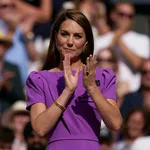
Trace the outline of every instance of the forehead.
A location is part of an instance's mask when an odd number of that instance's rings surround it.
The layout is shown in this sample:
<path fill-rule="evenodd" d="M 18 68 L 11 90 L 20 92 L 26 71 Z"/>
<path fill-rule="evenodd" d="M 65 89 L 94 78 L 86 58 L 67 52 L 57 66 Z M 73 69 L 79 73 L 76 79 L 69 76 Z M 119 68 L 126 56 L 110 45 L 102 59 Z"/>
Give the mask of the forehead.
<path fill-rule="evenodd" d="M 0 0 L 0 4 L 3 3 L 11 3 L 13 1 L 11 0 Z M 15 1 L 16 0 L 14 0 L 14 1 Z"/>
<path fill-rule="evenodd" d="M 133 13 L 134 13 L 134 7 L 133 6 L 129 4 L 124 3 L 122 4 L 117 4 L 119 5 L 115 8 L 118 10 L 121 10 L 126 12 L 130 12 L 129 11 Z"/>
<path fill-rule="evenodd" d="M 80 33 L 84 33 L 84 29 L 76 22 L 74 20 L 68 19 L 63 22 L 62 23 L 60 26 L 60 30 L 66 30 L 70 32 L 74 32 L 77 33 L 75 32 Z"/>

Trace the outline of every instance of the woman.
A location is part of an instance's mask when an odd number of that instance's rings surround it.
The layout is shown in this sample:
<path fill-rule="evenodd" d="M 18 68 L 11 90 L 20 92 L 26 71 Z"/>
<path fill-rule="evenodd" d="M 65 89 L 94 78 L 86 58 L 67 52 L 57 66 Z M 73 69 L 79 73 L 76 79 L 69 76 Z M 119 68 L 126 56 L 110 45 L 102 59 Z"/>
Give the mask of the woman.
<path fill-rule="evenodd" d="M 51 18 L 52 14 L 52 0 L 17 0 L 16 3 L 16 5 L 21 16 L 21 20 L 20 25 L 23 32 L 23 33 L 27 33 L 32 32 L 32 29 L 36 27 L 37 29 L 37 24 L 39 25 L 43 25 L 49 22 Z"/>
<path fill-rule="evenodd" d="M 115 144 L 114 149 L 115 150 L 131 150 L 132 145 L 135 141 L 137 139 L 140 137 L 142 137 L 146 135 L 148 127 L 147 117 L 148 117 L 146 113 L 143 109 L 135 108 L 130 111 L 129 111 L 127 116 L 124 120 L 124 123 L 122 125 L 122 133 L 123 139 Z"/>
<path fill-rule="evenodd" d="M 42 136 L 48 133 L 49 135 L 49 144 L 47 149 L 57 150 L 62 149 L 67 150 L 74 149 L 82 150 L 86 148 L 88 150 L 100 150 L 98 140 L 101 117 L 108 127 L 114 130 L 119 130 L 121 123 L 121 116 L 117 106 L 115 98 L 116 92 L 115 81 L 116 79 L 114 74 L 111 69 L 104 70 L 96 68 L 96 57 L 92 57 L 93 49 L 93 36 L 89 21 L 87 19 L 81 12 L 71 10 L 73 11 L 67 11 L 58 17 L 53 27 L 50 45 L 46 61 L 43 67 L 43 71 L 37 72 L 32 72 L 27 79 L 27 109 L 30 110 L 32 126 L 37 133 Z"/>
<path fill-rule="evenodd" d="M 126 95 L 129 91 L 129 86 L 127 81 L 121 79 L 120 74 L 120 69 L 118 60 L 115 54 L 112 49 L 106 48 L 102 49 L 97 53 L 97 66 L 101 68 L 112 68 L 112 69 L 116 75 L 117 79 L 116 83 L 117 91 L 117 101 L 118 99 L 117 103 L 119 108 L 120 108 L 124 100 L 124 95 Z"/>

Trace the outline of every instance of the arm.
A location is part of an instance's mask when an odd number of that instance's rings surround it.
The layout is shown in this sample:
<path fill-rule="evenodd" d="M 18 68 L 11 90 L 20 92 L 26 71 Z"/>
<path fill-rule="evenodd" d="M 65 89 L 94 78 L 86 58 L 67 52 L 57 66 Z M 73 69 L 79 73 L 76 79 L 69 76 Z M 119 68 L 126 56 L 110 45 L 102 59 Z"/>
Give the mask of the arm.
<path fill-rule="evenodd" d="M 123 31 L 116 31 L 114 35 L 114 37 L 109 47 L 112 49 L 117 43 L 118 45 L 120 48 L 120 49 L 125 56 L 133 67 L 137 70 L 141 67 L 141 64 L 143 60 L 144 59 L 133 52 L 128 47 L 123 41 L 121 38 L 122 34 L 123 36 Z"/>
<path fill-rule="evenodd" d="M 50 131 L 52 130 L 52 129 L 56 124 L 62 114 L 63 111 L 57 106 L 56 106 L 54 102 L 49 108 L 46 108 L 45 104 L 39 103 L 35 103 L 37 104 L 33 104 L 31 108 L 31 122 L 34 130 L 41 136 L 45 135 L 46 134 Z M 70 66 L 70 58 L 67 56 L 65 56 L 65 59 L 63 63 L 64 70 L 65 86 L 65 87 L 62 93 L 61 94 L 55 101 L 64 107 L 65 107 L 69 99 L 76 88 L 78 83 L 78 78 L 79 70 L 76 71 L 75 75 L 72 75 L 71 69 Z"/>
<path fill-rule="evenodd" d="M 103 95 L 99 90 L 97 86 L 95 84 L 95 87 L 90 88 L 88 91 L 98 110 L 101 115 L 102 118 L 104 122 L 108 128 L 113 130 L 115 131 L 119 130 L 122 122 L 122 121 L 121 117 L 122 118 L 117 105 L 115 100 L 110 99 L 106 99 Z"/>
<path fill-rule="evenodd" d="M 53 103 L 49 108 L 46 108 L 45 104 L 41 103 L 35 103 L 37 104 L 33 104 L 31 108 L 31 120 L 33 128 L 40 136 L 43 136 L 48 133 L 47 132 L 51 131 L 51 130 L 56 124 L 63 112 L 62 110 Z M 62 94 L 57 98 L 59 99 L 56 99 L 57 102 L 63 106 L 65 106 L 67 102 L 71 95 L 67 90 L 63 90 Z"/>
<path fill-rule="evenodd" d="M 36 51 L 38 50 L 35 49 L 35 47 L 32 41 L 31 40 L 27 40 L 25 43 L 28 55 L 28 56 L 30 59 L 30 60 L 34 62 L 35 61 L 39 60 L 40 58 L 40 53 Z"/>
<path fill-rule="evenodd" d="M 101 92 L 97 86 L 95 82 L 96 64 L 96 55 L 93 59 L 91 55 L 89 58 L 87 58 L 86 66 L 84 66 L 83 71 L 83 84 L 84 86 L 87 90 L 95 104 L 100 114 L 106 125 L 109 128 L 113 130 L 119 130 L 120 127 L 122 122 L 122 118 L 120 114 L 119 110 L 115 101 L 111 99 L 106 99 Z M 86 73 L 87 69 L 89 73 L 87 75 Z"/>
<path fill-rule="evenodd" d="M 20 11 L 24 13 L 22 14 L 29 14 L 33 16 L 35 19 L 36 17 L 36 21 L 39 22 L 44 22 L 49 21 L 50 18 L 52 14 L 52 0 L 41 0 L 41 7 L 39 8 L 33 6 L 20 0 L 18 0 L 17 3 L 17 5 Z M 27 10 L 29 11 L 26 11 Z"/>
<path fill-rule="evenodd" d="M 119 47 L 120 45 L 120 49 L 121 49 L 123 53 L 126 57 L 132 66 L 137 70 L 141 67 L 141 64 L 143 60 L 143 58 L 132 52 L 125 44 L 122 40 L 121 37 L 118 42 Z"/>

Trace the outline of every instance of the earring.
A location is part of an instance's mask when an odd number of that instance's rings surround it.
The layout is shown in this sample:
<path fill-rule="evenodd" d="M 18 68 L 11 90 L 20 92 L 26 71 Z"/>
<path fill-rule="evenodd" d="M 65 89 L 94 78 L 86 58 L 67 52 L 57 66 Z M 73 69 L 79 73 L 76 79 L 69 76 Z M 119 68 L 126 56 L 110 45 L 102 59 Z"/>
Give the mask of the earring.
<path fill-rule="evenodd" d="M 83 48 L 82 53 L 84 53 L 86 46 L 86 44 Z"/>

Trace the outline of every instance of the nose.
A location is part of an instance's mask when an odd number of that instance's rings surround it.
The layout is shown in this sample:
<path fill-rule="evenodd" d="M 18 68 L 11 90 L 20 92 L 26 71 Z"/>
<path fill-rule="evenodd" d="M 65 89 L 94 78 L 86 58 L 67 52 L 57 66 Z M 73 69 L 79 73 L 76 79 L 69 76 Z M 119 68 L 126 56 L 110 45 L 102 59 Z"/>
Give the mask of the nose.
<path fill-rule="evenodd" d="M 70 47 L 74 46 L 73 45 L 73 38 L 74 37 L 70 36 L 67 42 L 67 46 Z"/>

